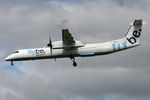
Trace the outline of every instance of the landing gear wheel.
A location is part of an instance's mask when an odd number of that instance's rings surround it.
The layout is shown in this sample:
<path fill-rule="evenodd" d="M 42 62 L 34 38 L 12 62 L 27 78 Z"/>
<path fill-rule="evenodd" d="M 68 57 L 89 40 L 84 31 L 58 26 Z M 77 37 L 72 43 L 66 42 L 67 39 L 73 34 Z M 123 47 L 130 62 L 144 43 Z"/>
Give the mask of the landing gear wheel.
<path fill-rule="evenodd" d="M 77 65 L 77 63 L 75 62 L 73 62 L 73 66 L 76 67 Z"/>
<path fill-rule="evenodd" d="M 71 61 L 72 60 L 74 68 L 75 66 L 76 68 L 77 64 L 75 61 L 75 58 L 74 57 L 70 57 Z"/>

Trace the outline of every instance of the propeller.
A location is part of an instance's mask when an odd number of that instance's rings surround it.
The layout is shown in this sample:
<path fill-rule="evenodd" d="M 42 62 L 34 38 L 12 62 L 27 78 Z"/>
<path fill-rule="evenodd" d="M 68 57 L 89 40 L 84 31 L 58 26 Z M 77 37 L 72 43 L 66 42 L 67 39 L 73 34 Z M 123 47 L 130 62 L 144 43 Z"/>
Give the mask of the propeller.
<path fill-rule="evenodd" d="M 49 37 L 49 44 L 46 45 L 49 47 L 50 47 L 50 52 L 52 56 L 52 43 L 50 35 Z"/>

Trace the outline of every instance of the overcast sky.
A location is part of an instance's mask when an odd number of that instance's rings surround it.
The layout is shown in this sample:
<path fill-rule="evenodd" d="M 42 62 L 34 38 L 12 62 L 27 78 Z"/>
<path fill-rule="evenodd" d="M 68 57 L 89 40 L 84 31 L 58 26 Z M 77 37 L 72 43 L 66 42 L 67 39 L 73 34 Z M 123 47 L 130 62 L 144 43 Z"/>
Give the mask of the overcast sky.
<path fill-rule="evenodd" d="M 150 100 L 150 44 L 149 46 L 150 30 L 150 0 L 0 0 L 0 100 Z M 69 28 L 70 31 L 75 38 L 75 39 L 80 40 L 84 43 L 103 42 L 124 37 L 130 25 L 135 19 L 142 19 L 146 23 L 143 27 L 143 32 L 141 38 L 142 45 L 138 47 L 112 54 L 108 55 L 85 58 L 75 58 L 78 64 L 77 68 L 73 68 L 70 58 L 58 59 L 56 62 L 52 59 L 37 61 L 31 61 L 15 62 L 15 66 L 11 67 L 9 62 L 5 62 L 3 59 L 16 50 L 26 48 L 46 47 L 49 35 L 51 36 L 53 41 L 61 40 L 61 28 Z"/>

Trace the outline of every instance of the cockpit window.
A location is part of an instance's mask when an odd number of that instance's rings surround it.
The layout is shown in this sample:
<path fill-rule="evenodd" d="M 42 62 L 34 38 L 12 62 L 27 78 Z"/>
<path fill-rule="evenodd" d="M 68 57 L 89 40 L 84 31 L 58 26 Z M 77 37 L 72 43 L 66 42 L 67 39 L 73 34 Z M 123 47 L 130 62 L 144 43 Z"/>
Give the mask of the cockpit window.
<path fill-rule="evenodd" d="M 14 53 L 19 53 L 19 51 L 15 51 Z"/>

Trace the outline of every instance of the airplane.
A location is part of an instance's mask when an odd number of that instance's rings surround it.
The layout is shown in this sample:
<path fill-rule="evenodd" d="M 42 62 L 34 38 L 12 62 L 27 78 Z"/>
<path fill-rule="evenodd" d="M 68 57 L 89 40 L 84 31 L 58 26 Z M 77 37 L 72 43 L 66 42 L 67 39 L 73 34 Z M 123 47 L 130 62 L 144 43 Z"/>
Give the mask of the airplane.
<path fill-rule="evenodd" d="M 76 67 L 77 65 L 76 60 L 75 62 L 75 57 L 87 57 L 99 55 L 104 55 L 109 54 L 120 51 L 135 47 L 141 45 L 139 38 L 141 35 L 142 31 L 142 27 L 143 23 L 142 24 L 142 19 L 135 19 L 135 20 L 130 26 L 126 34 L 123 38 L 106 42 L 104 43 L 97 43 L 85 44 L 80 41 L 74 39 L 74 38 L 68 29 L 62 29 L 62 41 L 58 41 L 54 42 L 51 41 L 51 37 L 49 37 L 49 42 L 47 45 L 48 47 L 41 48 L 25 49 L 21 49 L 16 51 L 12 54 L 5 58 L 5 61 L 10 61 L 12 66 L 14 65 L 14 61 L 34 60 L 47 59 L 55 59 L 56 61 L 56 58 L 70 58 L 73 63 L 73 66 Z"/>

